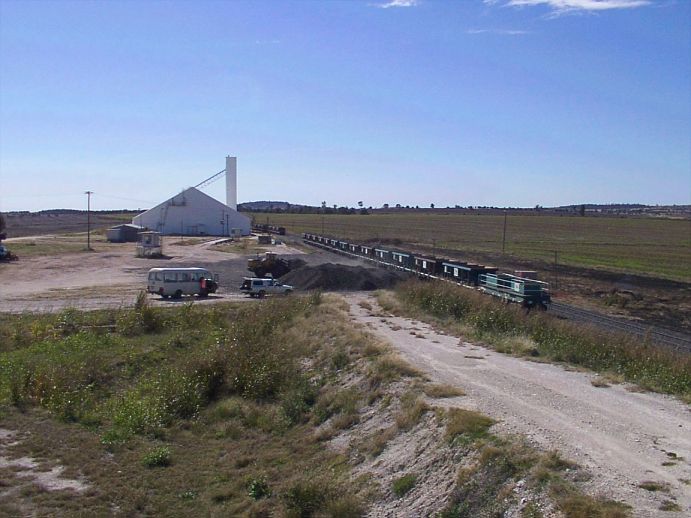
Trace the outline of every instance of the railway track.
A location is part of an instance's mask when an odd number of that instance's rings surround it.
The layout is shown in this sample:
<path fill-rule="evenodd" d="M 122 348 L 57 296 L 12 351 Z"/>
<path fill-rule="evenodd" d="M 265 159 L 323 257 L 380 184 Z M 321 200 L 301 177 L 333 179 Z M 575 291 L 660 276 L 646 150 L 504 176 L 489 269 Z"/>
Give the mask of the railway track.
<path fill-rule="evenodd" d="M 671 348 L 675 350 L 691 353 L 691 336 L 666 329 L 635 322 L 627 321 L 597 312 L 583 309 L 558 302 L 551 302 L 548 312 L 558 318 L 591 325 L 605 330 L 628 334 L 655 344 Z M 443 278 L 425 274 L 393 264 L 379 261 L 371 258 L 365 257 L 342 250 L 338 250 L 311 242 L 306 242 L 310 245 L 334 253 L 373 263 L 380 267 L 402 270 L 414 275 L 426 277 L 447 282 L 453 282 Z"/>
<path fill-rule="evenodd" d="M 691 352 L 691 337 L 671 330 L 647 325 L 637 322 L 625 321 L 619 318 L 609 316 L 593 311 L 583 309 L 558 302 L 552 302 L 549 312 L 556 317 L 593 325 L 607 330 L 626 333 L 650 342 L 680 350 Z"/>

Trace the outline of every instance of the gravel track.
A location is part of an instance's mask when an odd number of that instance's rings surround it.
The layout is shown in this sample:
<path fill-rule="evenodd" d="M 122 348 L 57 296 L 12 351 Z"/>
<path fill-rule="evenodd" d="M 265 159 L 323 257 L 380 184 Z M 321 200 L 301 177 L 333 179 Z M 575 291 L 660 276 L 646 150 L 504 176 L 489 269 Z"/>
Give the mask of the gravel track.
<path fill-rule="evenodd" d="M 681 480 L 691 480 L 691 421 L 688 407 L 674 398 L 658 394 L 630 392 L 622 385 L 600 388 L 592 386 L 593 374 L 567 370 L 562 366 L 532 362 L 502 354 L 436 331 L 427 324 L 400 317 L 382 316 L 382 311 L 372 296 L 360 293 L 346 296 L 355 320 L 369 327 L 373 333 L 389 342 L 410 362 L 425 372 L 433 381 L 458 386 L 466 392 L 465 407 L 478 410 L 500 421 L 492 430 L 500 433 L 521 434 L 543 450 L 555 449 L 588 469 L 593 476 L 585 487 L 590 493 L 626 502 L 633 507 L 635 517 L 659 517 L 662 501 L 674 499 L 684 512 L 667 512 L 664 516 L 687 516 L 691 509 L 691 486 Z M 650 480 L 666 484 L 670 493 L 645 491 L 637 485 Z M 374 308 L 371 312 L 358 304 L 367 301 Z"/>

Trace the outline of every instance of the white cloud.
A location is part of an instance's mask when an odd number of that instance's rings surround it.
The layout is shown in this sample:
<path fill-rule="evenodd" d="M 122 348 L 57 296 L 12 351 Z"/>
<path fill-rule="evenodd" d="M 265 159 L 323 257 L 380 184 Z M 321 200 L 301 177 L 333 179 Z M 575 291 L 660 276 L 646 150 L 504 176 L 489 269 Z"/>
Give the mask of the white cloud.
<path fill-rule="evenodd" d="M 555 14 L 559 14 L 581 12 L 593 12 L 617 9 L 625 9 L 641 7 L 651 5 L 652 0 L 507 0 L 504 5 L 516 7 L 535 6 L 546 6 L 551 8 Z M 484 0 L 485 4 L 494 5 L 498 3 L 498 0 Z"/>
<path fill-rule="evenodd" d="M 509 36 L 519 35 L 523 35 L 530 34 L 530 31 L 520 30 L 498 29 L 469 29 L 464 32 L 471 35 L 480 34 L 511 35 Z"/>
<path fill-rule="evenodd" d="M 376 4 L 376 8 L 377 7 L 385 9 L 390 8 L 413 7 L 418 5 L 418 0 L 391 0 L 387 2 L 382 4 Z"/>

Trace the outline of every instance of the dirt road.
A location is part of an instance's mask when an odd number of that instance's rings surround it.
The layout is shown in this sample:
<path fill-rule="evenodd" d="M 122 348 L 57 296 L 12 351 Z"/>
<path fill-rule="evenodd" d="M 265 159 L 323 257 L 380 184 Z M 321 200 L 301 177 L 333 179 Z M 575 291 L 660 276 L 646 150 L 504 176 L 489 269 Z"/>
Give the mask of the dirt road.
<path fill-rule="evenodd" d="M 219 294 L 200 302 L 206 304 L 224 300 L 246 300 L 237 289 L 243 276 L 248 275 L 245 255 L 218 251 L 211 248 L 215 241 L 208 241 L 189 244 L 165 244 L 166 259 L 135 258 L 135 243 L 101 245 L 104 249 L 97 252 L 85 252 L 24 258 L 19 261 L 0 265 L 0 312 L 55 311 L 68 307 L 83 309 L 98 309 L 132 305 L 138 292 L 145 288 L 146 274 L 150 268 L 157 267 L 177 266 L 181 267 L 196 266 L 206 267 L 221 277 Z M 281 254 L 303 254 L 299 250 L 283 245 L 272 246 L 272 251 Z M 181 301 L 165 301 L 152 296 L 152 303 L 156 305 L 176 304 Z"/>
<path fill-rule="evenodd" d="M 684 512 L 665 512 L 665 516 L 687 516 L 691 509 L 691 420 L 688 407 L 674 398 L 657 394 L 629 392 L 621 385 L 601 389 L 592 385 L 593 374 L 571 371 L 556 365 L 537 363 L 504 355 L 445 334 L 438 333 L 427 324 L 393 316 L 382 317 L 382 310 L 371 295 L 360 293 L 346 296 L 355 320 L 366 325 L 378 336 L 390 342 L 406 359 L 429 375 L 434 381 L 458 386 L 466 392 L 465 406 L 482 412 L 500 421 L 492 430 L 499 433 L 522 434 L 543 450 L 555 449 L 588 469 L 593 476 L 586 486 L 591 493 L 626 502 L 633 507 L 635 516 L 659 517 L 663 501 L 674 500 Z M 660 482 L 665 489 L 654 493 L 640 488 L 639 484 L 645 481 Z M 369 311 L 358 304 L 366 300 L 374 309 Z"/>

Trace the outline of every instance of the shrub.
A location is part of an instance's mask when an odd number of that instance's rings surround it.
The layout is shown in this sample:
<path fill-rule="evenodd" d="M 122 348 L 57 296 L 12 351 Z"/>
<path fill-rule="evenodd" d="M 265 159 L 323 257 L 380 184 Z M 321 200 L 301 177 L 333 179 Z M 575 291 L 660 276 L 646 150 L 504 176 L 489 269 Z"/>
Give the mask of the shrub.
<path fill-rule="evenodd" d="M 394 480 L 392 484 L 392 490 L 395 495 L 400 498 L 412 490 L 415 485 L 417 481 L 417 476 L 413 474 L 407 474 L 403 476 Z"/>
<path fill-rule="evenodd" d="M 299 423 L 315 402 L 317 394 L 317 387 L 310 383 L 305 377 L 300 375 L 291 384 L 284 392 L 281 397 L 281 407 L 287 419 L 293 424 Z"/>
<path fill-rule="evenodd" d="M 250 477 L 247 482 L 248 496 L 254 500 L 258 500 L 262 498 L 267 497 L 271 495 L 271 491 L 265 476 Z"/>
<path fill-rule="evenodd" d="M 170 465 L 171 461 L 171 452 L 169 448 L 164 446 L 162 446 L 153 449 L 145 454 L 142 460 L 144 466 L 151 468 L 156 467 L 165 467 Z"/>
<path fill-rule="evenodd" d="M 311 516 L 323 507 L 328 497 L 326 489 L 319 484 L 301 481 L 293 485 L 284 493 L 283 498 L 290 514 L 301 517 L 307 517 Z"/>

